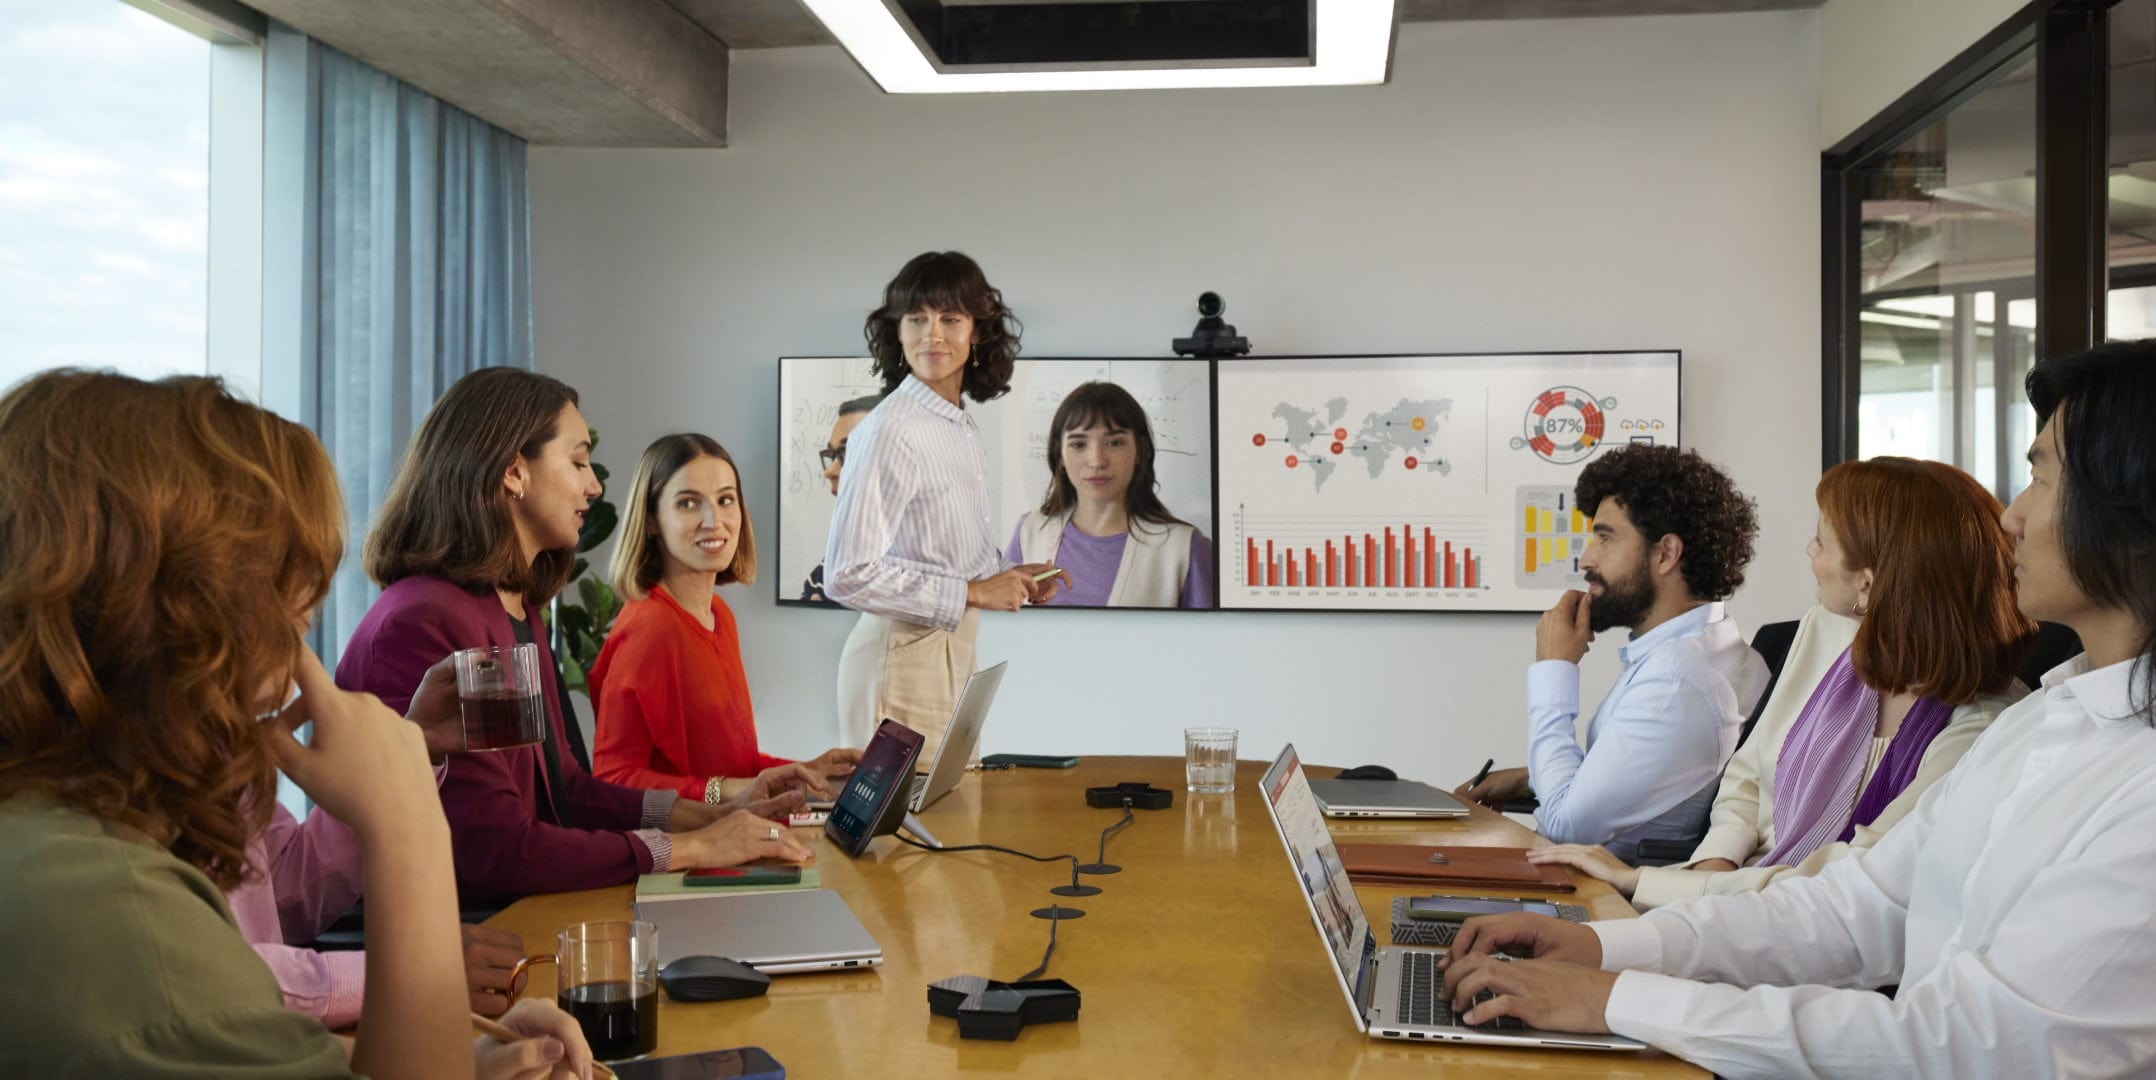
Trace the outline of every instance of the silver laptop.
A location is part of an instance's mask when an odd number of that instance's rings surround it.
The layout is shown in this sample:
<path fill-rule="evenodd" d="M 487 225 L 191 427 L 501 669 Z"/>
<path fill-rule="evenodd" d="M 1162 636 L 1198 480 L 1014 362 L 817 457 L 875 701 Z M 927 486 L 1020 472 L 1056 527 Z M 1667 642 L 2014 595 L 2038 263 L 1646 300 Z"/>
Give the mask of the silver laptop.
<path fill-rule="evenodd" d="M 956 703 L 950 725 L 940 742 L 933 763 L 926 775 L 915 778 L 908 810 L 921 812 L 959 784 L 976 748 L 986 716 L 1007 666 L 1007 660 L 975 673 L 968 679 Z"/>
<path fill-rule="evenodd" d="M 1399 780 L 1346 780 L 1328 779 L 1308 781 L 1309 786 L 1325 816 L 1337 818 L 1408 818 L 1431 819 L 1460 818 L 1469 816 L 1470 810 L 1450 794 L 1424 783 Z"/>
<path fill-rule="evenodd" d="M 881 964 L 884 952 L 837 893 L 826 888 L 729 895 L 635 905 L 635 917 L 655 924 L 658 962 L 662 966 L 686 955 L 713 955 L 737 960 L 768 974 L 869 967 Z"/>
<path fill-rule="evenodd" d="M 1291 743 L 1282 752 L 1263 777 L 1261 792 L 1289 859 L 1290 867 L 1360 1030 L 1373 1037 L 1403 1040 L 1608 1050 L 1644 1050 L 1641 1042 L 1615 1035 L 1579 1035 L 1530 1029 L 1511 1018 L 1471 1027 L 1456 1019 L 1434 963 L 1444 949 L 1393 946 L 1379 949 Z"/>

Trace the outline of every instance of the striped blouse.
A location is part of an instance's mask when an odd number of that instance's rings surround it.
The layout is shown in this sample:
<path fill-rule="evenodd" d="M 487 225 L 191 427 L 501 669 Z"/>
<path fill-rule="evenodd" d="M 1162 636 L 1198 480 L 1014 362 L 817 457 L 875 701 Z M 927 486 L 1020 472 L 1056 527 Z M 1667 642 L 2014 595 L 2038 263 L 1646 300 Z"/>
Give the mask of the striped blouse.
<path fill-rule="evenodd" d="M 1009 568 L 995 540 L 990 514 L 982 434 L 974 418 L 910 375 L 851 432 L 825 553 L 826 595 L 849 608 L 955 632 L 965 613 L 967 584 Z"/>

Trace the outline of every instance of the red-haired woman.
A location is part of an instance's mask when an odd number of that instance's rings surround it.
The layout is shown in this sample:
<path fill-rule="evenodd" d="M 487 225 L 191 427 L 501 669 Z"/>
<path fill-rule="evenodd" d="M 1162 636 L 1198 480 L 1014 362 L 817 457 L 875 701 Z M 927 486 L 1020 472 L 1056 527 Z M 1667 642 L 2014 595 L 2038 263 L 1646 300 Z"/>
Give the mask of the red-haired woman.
<path fill-rule="evenodd" d="M 2012 541 L 2000 524 L 2001 505 L 1969 475 L 1944 464 L 1890 457 L 1838 465 L 1817 484 L 1818 529 L 1808 548 L 1821 602 L 1804 617 L 1777 686 L 1755 729 L 1727 766 L 1712 812 L 1709 832 L 1685 866 L 1632 868 L 1597 846 L 1558 845 L 1531 852 L 1531 861 L 1565 863 L 1611 883 L 1644 910 L 1702 894 L 1756 891 L 1783 874 L 1807 875 L 1875 841 L 1910 811 L 1926 789 L 1950 770 L 1997 714 L 2027 693 L 2014 676 L 2036 627 L 2015 608 Z"/>
<path fill-rule="evenodd" d="M 342 506 L 328 458 L 306 430 L 228 395 L 216 380 L 186 377 L 152 384 L 108 373 L 52 372 L 30 378 L 0 398 L 0 670 L 0 947 L 12 979 L 0 1020 L 0 1076 L 436 1076 L 474 1073 L 449 845 L 420 729 L 367 695 L 341 692 L 300 639 L 342 555 Z M 286 1008 L 277 982 L 243 937 L 222 894 L 263 871 L 249 851 L 266 825 L 279 769 L 355 835 L 370 894 L 364 1024 L 350 1053 L 314 1018 Z M 533 1039 L 478 1046 L 481 1076 L 526 1075 L 536 1066 L 588 1071 L 588 1053 L 574 1023 L 543 1000 L 514 1007 L 504 1020 Z M 306 746 L 291 730 L 312 723 Z"/>

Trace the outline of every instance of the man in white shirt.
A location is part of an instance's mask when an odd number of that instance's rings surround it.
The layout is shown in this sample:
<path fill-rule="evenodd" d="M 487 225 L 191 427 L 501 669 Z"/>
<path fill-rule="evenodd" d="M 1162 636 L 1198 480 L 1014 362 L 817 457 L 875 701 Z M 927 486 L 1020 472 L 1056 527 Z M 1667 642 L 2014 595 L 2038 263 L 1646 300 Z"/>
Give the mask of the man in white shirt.
<path fill-rule="evenodd" d="M 2146 1076 L 2156 1071 L 2156 1012 L 2146 998 L 2156 972 L 2156 664 L 2156 424 L 2156 343 L 2118 343 L 2037 365 L 2026 385 L 2042 425 L 2028 453 L 2032 481 L 2001 518 L 2016 541 L 2017 602 L 2025 615 L 2074 628 L 2087 651 L 2043 677 L 2043 689 L 2006 710 L 1963 758 L 1877 846 L 1809 878 L 1780 880 L 1757 894 L 1706 897 L 1588 928 L 1517 915 L 1467 922 L 1455 942 L 1446 991 L 1461 1003 L 1488 989 L 1498 996 L 1467 1013 L 1472 1023 L 1510 1014 L 1542 1028 L 1627 1034 L 1728 1076 Z M 1525 945 L 1537 959 L 1496 964 L 1493 950 Z M 1896 982 L 1892 999 L 1870 989 Z"/>
<path fill-rule="evenodd" d="M 1608 452 L 1582 470 L 1575 488 L 1576 508 L 1592 517 L 1592 535 L 1580 561 L 1589 589 L 1567 591 L 1537 626 L 1537 661 L 1527 671 L 1531 764 L 1488 774 L 1457 789 L 1461 796 L 1495 807 L 1533 791 L 1539 832 L 1555 843 L 1599 844 L 1631 863 L 1642 840 L 1669 840 L 1688 850 L 1704 831 L 1723 768 L 1734 751 L 1743 722 L 1763 692 L 1769 672 L 1720 603 L 1742 583 L 1757 532 L 1755 508 L 1722 471 L 1695 453 L 1667 446 L 1627 445 Z M 1575 732 L 1580 706 L 1580 663 L 1596 633 L 1621 625 L 1631 632 L 1620 652 L 1623 669 L 1591 719 L 1584 748 Z"/>

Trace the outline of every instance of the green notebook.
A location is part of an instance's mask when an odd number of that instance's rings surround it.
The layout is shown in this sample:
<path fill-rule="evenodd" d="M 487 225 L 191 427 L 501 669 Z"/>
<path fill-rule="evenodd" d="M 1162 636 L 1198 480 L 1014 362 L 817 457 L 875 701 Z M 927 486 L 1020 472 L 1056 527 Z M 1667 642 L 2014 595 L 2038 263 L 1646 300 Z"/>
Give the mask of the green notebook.
<path fill-rule="evenodd" d="M 713 887 L 709 886 L 689 886 L 684 883 L 684 872 L 640 875 L 634 900 L 639 903 L 656 900 L 676 899 L 686 897 L 737 895 L 751 893 L 779 891 L 810 890 L 820 888 L 820 877 L 816 869 L 804 867 L 798 883 L 781 885 Z"/>

